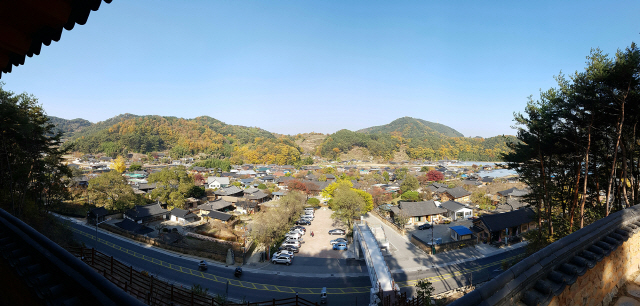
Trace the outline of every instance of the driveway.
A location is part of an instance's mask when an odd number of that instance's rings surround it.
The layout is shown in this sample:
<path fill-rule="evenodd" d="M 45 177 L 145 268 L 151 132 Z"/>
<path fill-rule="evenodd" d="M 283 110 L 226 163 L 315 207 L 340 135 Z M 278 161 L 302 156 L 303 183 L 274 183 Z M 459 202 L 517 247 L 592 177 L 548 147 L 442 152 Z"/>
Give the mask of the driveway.
<path fill-rule="evenodd" d="M 295 256 L 306 257 L 329 258 L 335 258 L 339 259 L 347 257 L 347 251 L 341 251 L 333 250 L 330 241 L 337 238 L 346 237 L 343 235 L 329 235 L 328 231 L 335 228 L 346 229 L 346 227 L 340 222 L 334 221 L 331 217 L 332 211 L 327 208 L 320 208 L 314 212 L 314 220 L 311 225 L 305 226 L 307 230 L 303 238 L 305 243 L 303 243 L 298 254 Z M 314 237 L 311 237 L 311 232 L 314 232 Z"/>

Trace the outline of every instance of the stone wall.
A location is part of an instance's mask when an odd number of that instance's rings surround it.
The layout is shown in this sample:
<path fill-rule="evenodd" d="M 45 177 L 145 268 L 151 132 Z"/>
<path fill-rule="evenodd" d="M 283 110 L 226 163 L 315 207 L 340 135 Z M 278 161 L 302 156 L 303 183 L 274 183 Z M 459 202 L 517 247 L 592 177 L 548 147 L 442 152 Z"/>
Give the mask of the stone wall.
<path fill-rule="evenodd" d="M 454 302 L 449 306 L 468 306 L 479 305 L 488 306 L 519 305 L 591 305 L 606 306 L 610 305 L 613 297 L 622 289 L 626 282 L 631 282 L 640 269 L 640 204 L 612 214 L 589 225 L 561 239 L 524 259 L 491 280 Z"/>
<path fill-rule="evenodd" d="M 560 295 L 553 297 L 549 305 L 600 305 L 605 306 L 610 305 L 613 298 L 624 285 L 628 281 L 632 281 L 640 266 L 640 233 L 636 233 L 614 251 L 577 279 L 575 283 L 565 288 Z"/>

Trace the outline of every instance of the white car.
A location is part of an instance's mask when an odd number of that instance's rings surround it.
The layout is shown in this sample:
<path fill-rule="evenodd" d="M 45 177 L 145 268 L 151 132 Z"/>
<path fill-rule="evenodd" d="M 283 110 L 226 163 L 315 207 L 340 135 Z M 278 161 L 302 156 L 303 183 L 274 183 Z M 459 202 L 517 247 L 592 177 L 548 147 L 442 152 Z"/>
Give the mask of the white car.
<path fill-rule="evenodd" d="M 275 252 L 273 255 L 273 257 L 280 257 L 278 256 L 283 255 L 291 257 L 293 260 L 294 256 L 294 253 L 290 251 L 286 250 L 282 250 Z"/>
<path fill-rule="evenodd" d="M 288 241 L 286 241 L 281 244 L 281 247 L 294 246 L 292 247 L 300 248 L 300 243 L 298 242 Z"/>
<path fill-rule="evenodd" d="M 299 238 L 286 237 L 285 240 L 285 242 L 303 243 L 304 243 L 303 239 L 299 237 Z"/>
<path fill-rule="evenodd" d="M 285 239 L 288 238 L 300 238 L 302 235 L 298 233 L 288 233 L 286 234 L 285 235 Z"/>
<path fill-rule="evenodd" d="M 292 258 L 288 256 L 284 255 L 281 255 L 277 257 L 274 256 L 271 261 L 272 261 L 273 264 L 280 263 L 282 263 L 286 265 L 290 265 L 292 261 Z"/>
<path fill-rule="evenodd" d="M 305 232 L 302 230 L 298 228 L 294 228 L 296 229 L 293 229 L 286 234 L 295 234 L 304 235 Z"/>

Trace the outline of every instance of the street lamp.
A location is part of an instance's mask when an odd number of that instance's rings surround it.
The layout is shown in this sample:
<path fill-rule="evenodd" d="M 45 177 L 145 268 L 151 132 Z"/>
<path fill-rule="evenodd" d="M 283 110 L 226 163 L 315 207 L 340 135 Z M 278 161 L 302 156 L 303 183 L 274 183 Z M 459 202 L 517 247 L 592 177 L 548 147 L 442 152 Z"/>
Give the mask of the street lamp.
<path fill-rule="evenodd" d="M 106 219 L 100 222 L 99 221 L 98 223 L 96 219 L 96 231 L 95 239 L 96 243 L 95 248 L 97 251 L 98 239 L 98 225 L 108 221 L 112 218 L 106 218 Z"/>

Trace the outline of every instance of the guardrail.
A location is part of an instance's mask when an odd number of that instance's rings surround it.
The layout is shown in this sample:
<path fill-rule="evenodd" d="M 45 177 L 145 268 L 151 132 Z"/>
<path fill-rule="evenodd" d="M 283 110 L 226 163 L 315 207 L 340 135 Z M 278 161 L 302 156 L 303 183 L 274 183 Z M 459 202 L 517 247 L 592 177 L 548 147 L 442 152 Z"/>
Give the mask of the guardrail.
<path fill-rule="evenodd" d="M 312 302 L 298 296 L 282 299 L 274 299 L 257 302 L 236 303 L 232 302 L 221 302 L 214 297 L 206 294 L 198 293 L 191 289 L 179 287 L 156 278 L 123 263 L 94 249 L 82 248 L 69 248 L 68 250 L 71 254 L 80 259 L 100 273 L 108 280 L 135 298 L 150 305 L 171 306 L 179 305 L 198 306 L 204 306 L 208 305 L 219 306 L 239 306 L 243 305 L 250 306 L 266 305 L 317 306 L 317 302 Z"/>

